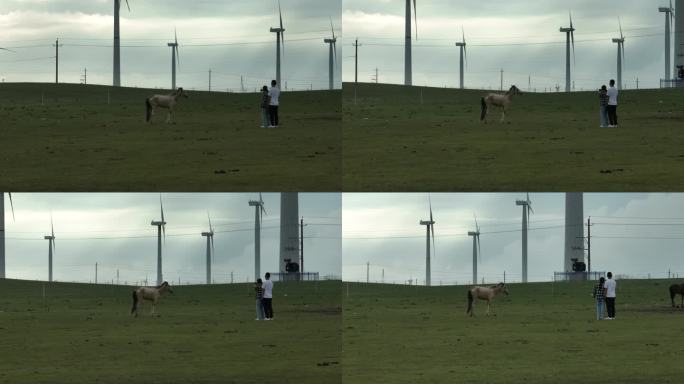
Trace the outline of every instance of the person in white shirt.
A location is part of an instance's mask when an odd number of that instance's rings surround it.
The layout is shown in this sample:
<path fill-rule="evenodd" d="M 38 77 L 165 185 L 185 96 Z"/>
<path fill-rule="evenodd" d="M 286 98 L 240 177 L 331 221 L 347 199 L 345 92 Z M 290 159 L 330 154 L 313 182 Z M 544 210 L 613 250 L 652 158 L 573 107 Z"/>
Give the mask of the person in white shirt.
<path fill-rule="evenodd" d="M 270 89 L 268 94 L 270 98 L 269 106 L 270 124 L 269 128 L 277 128 L 279 124 L 278 110 L 279 104 L 280 89 L 278 87 L 276 80 L 272 80 Z"/>
<path fill-rule="evenodd" d="M 265 280 L 263 284 L 264 293 L 262 302 L 264 310 L 265 320 L 273 320 L 272 296 L 273 297 L 272 291 L 273 293 L 273 283 L 270 279 L 270 273 L 267 272 L 265 275 Z"/>
<path fill-rule="evenodd" d="M 618 127 L 617 107 L 618 103 L 618 90 L 615 86 L 615 80 L 611 79 L 610 82 L 610 87 L 607 92 L 609 99 L 607 108 L 608 110 L 609 123 L 609 127 Z"/>
<path fill-rule="evenodd" d="M 605 297 L 607 308 L 608 319 L 611 320 L 615 318 L 615 310 L 616 288 L 616 281 L 612 279 L 612 272 L 607 272 L 607 279 L 604 284 Z"/>

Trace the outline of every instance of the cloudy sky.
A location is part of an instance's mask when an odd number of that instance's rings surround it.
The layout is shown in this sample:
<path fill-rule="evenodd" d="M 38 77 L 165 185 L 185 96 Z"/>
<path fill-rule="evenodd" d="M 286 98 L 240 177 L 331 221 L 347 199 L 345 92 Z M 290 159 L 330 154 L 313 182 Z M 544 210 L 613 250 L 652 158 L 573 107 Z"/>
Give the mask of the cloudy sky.
<path fill-rule="evenodd" d="M 623 79 L 628 88 L 636 88 L 636 78 L 640 79 L 640 87 L 657 87 L 664 74 L 664 14 L 658 12 L 657 5 L 665 5 L 668 1 L 620 0 L 597 1 L 593 0 L 528 0 L 520 1 L 492 0 L 485 2 L 475 2 L 468 0 L 417 0 L 418 40 L 414 40 L 413 85 L 454 86 L 458 84 L 458 51 L 454 43 L 461 40 L 461 28 L 464 27 L 468 49 L 468 66 L 465 77 L 466 87 L 477 88 L 491 87 L 498 89 L 500 85 L 500 70 L 504 68 L 504 84 L 516 84 L 525 90 L 528 85 L 528 76 L 532 76 L 532 87 L 541 90 L 559 84 L 563 89 L 565 82 L 565 35 L 559 32 L 559 28 L 569 26 L 568 8 L 572 8 L 576 47 L 576 65 L 573 76 L 576 89 L 594 89 L 616 75 L 617 46 L 610 41 L 614 37 L 619 37 L 618 20 L 620 15 L 625 36 L 626 66 Z M 354 81 L 353 41 L 356 37 L 363 46 L 359 48 L 359 81 L 369 82 L 377 66 L 381 83 L 404 83 L 404 46 L 405 0 L 345 0 L 343 6 L 343 25 L 345 41 L 344 81 Z"/>
<path fill-rule="evenodd" d="M 206 89 L 208 85 L 208 70 L 212 69 L 212 89 L 240 89 L 240 76 L 244 76 L 246 88 L 258 87 L 275 76 L 275 35 L 268 30 L 279 25 L 277 0 L 129 0 L 131 11 L 123 4 L 121 11 L 121 47 L 122 85 L 169 88 L 171 80 L 171 50 L 166 44 L 174 39 L 174 26 L 178 31 L 180 62 L 177 83 L 186 88 Z M 112 84 L 113 0 L 3 0 L 0 4 L 0 47 L 12 48 L 16 53 L 0 51 L 0 79 L 10 82 L 54 82 L 54 40 L 60 37 L 60 82 L 79 83 L 86 67 L 89 83 Z M 328 88 L 328 46 L 322 40 L 331 35 L 330 16 L 337 36 L 341 34 L 341 2 L 337 0 L 281 0 L 286 43 L 283 70 L 283 82 L 287 81 L 289 88 Z M 342 65 L 338 65 L 337 84 Z M 340 43 L 338 61 L 342 61 Z"/>
<path fill-rule="evenodd" d="M 668 269 L 684 276 L 684 213 L 684 194 L 584 194 L 584 216 L 592 216 L 592 271 L 607 271 L 639 277 L 667 277 Z M 521 281 L 521 207 L 515 206 L 515 199 L 525 199 L 525 193 L 467 194 L 431 194 L 436 236 L 436 253 L 432 266 L 432 284 L 469 284 L 472 279 L 472 239 L 466 233 L 475 229 L 473 214 L 477 215 L 481 233 L 482 261 L 478 269 L 488 282 L 501 281 L 505 270 L 507 281 Z M 345 280 L 366 281 L 366 263 L 370 261 L 370 281 L 381 281 L 383 268 L 386 282 L 402 282 L 417 278 L 424 285 L 425 273 L 425 227 L 418 222 L 429 218 L 428 194 L 343 194 L 343 276 Z M 528 245 L 529 281 L 551 281 L 554 271 L 563 271 L 564 227 L 564 194 L 535 194 L 530 194 L 534 213 L 531 217 Z"/>
<path fill-rule="evenodd" d="M 89 282 L 94 279 L 95 262 L 99 263 L 99 279 L 109 281 L 116 280 L 116 270 L 120 269 L 120 283 L 139 281 L 148 278 L 151 283 L 156 280 L 157 230 L 149 222 L 160 219 L 159 194 L 153 193 L 108 194 L 104 193 L 13 193 L 15 221 L 12 220 L 9 201 L 5 194 L 6 252 L 7 278 L 48 280 L 48 241 L 42 238 L 50 233 L 50 215 L 52 211 L 56 241 L 56 250 L 53 260 L 54 280 Z M 214 229 L 215 255 L 213 278 L 218 282 L 228 282 L 232 271 L 235 281 L 253 280 L 254 270 L 254 208 L 247 205 L 249 200 L 258 198 L 258 194 L 228 193 L 192 194 L 163 194 L 166 229 L 166 246 L 163 257 L 164 278 L 177 283 L 179 275 L 183 283 L 205 283 L 206 239 L 200 233 L 208 230 L 207 210 L 210 214 Z M 306 224 L 304 231 L 305 270 L 339 277 L 341 273 L 341 194 L 300 194 L 300 213 Z M 278 270 L 280 194 L 266 192 L 263 197 L 267 214 L 264 218 L 261 244 L 262 272 Z"/>

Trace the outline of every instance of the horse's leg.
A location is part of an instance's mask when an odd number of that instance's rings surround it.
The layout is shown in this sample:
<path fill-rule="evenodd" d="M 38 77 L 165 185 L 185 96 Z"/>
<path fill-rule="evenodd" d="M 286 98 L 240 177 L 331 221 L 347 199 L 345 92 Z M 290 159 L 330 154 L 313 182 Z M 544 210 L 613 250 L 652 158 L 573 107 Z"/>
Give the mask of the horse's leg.
<path fill-rule="evenodd" d="M 486 315 L 489 316 L 490 314 L 490 304 L 491 300 L 488 299 L 487 302 L 487 310 Z"/>
<path fill-rule="evenodd" d="M 506 107 L 504 105 L 502 108 L 502 114 L 500 122 L 502 123 L 505 122 Z"/>

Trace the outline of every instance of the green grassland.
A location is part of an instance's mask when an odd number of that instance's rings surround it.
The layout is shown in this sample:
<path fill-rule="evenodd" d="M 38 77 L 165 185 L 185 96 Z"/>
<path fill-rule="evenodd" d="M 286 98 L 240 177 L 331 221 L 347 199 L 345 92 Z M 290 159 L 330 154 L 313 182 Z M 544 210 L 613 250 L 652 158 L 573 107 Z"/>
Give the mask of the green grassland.
<path fill-rule="evenodd" d="M 501 109 L 491 109 L 489 124 L 480 124 L 480 98 L 491 91 L 409 87 L 390 85 L 359 84 L 355 95 L 354 84 L 345 83 L 343 94 L 343 186 L 348 191 L 510 191 L 515 190 L 574 191 L 672 191 L 684 189 L 684 89 L 621 91 L 619 111 L 620 128 L 599 129 L 598 96 L 593 92 L 542 94 L 527 93 L 514 99 L 512 108 L 507 115 L 507 123 L 500 123 Z"/>
<path fill-rule="evenodd" d="M 474 318 L 465 317 L 467 287 L 420 287 L 355 284 L 343 289 L 343 383 L 606 383 L 681 383 L 684 379 L 684 365 L 681 360 L 684 350 L 684 309 L 671 309 L 668 289 L 670 282 L 661 280 L 619 280 L 615 321 L 596 321 L 592 292 L 593 282 L 513 284 L 509 286 L 510 295 L 498 297 L 492 303 L 492 316 L 485 316 L 486 303 L 476 303 Z"/>
<path fill-rule="evenodd" d="M 143 305 L 139 318 L 130 317 L 132 287 L 0 280 L 0 383 L 319 383 L 339 383 L 341 379 L 341 304 L 340 282 L 276 283 L 274 293 L 275 321 L 255 321 L 253 287 L 247 284 L 174 287 L 174 294 L 163 297 L 157 308 L 158 316 L 149 315 L 150 305 Z M 42 295 L 43 285 L 47 288 L 45 301 Z"/>
<path fill-rule="evenodd" d="M 165 124 L 166 110 L 159 109 L 151 126 L 145 123 L 145 98 L 164 91 L 158 90 L 67 84 L 0 84 L 0 186 L 3 190 L 64 191 L 256 191 L 338 191 L 341 187 L 341 94 L 337 91 L 291 92 L 282 95 L 280 116 L 282 124 L 279 129 L 260 129 L 260 95 L 199 92 L 188 91 L 189 98 L 181 100 L 175 115 L 176 124 Z M 107 105 L 107 91 L 111 101 Z"/>

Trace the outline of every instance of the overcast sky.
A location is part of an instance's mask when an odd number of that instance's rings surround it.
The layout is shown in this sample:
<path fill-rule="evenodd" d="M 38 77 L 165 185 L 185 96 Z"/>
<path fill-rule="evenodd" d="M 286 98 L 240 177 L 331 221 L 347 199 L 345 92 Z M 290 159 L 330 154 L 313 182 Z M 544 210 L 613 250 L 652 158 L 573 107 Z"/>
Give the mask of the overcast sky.
<path fill-rule="evenodd" d="M 592 270 L 643 277 L 652 276 L 667 277 L 668 268 L 684 277 L 684 261 L 682 254 L 684 247 L 684 194 L 584 194 L 584 216 L 592 216 Z M 521 207 L 515 205 L 515 199 L 525 199 L 525 193 L 467 194 L 431 194 L 436 236 L 435 242 L 436 254 L 432 262 L 432 284 L 449 283 L 470 284 L 472 279 L 472 239 L 466 233 L 475 229 L 473 214 L 477 215 L 481 233 L 482 264 L 478 267 L 481 280 L 483 274 L 487 282 L 501 281 L 505 270 L 508 281 L 521 281 Z M 381 281 L 383 268 L 386 282 L 402 282 L 416 278 L 424 285 L 425 273 L 425 226 L 419 225 L 419 221 L 429 219 L 428 194 L 343 194 L 343 278 L 347 280 L 366 281 L 366 263 L 370 261 L 370 281 Z M 531 216 L 528 249 L 529 281 L 551 281 L 554 271 L 563 271 L 564 243 L 564 194 L 534 194 L 530 195 L 534 212 Z"/>
<path fill-rule="evenodd" d="M 279 26 L 277 0 L 129 0 L 130 13 L 122 0 L 121 17 L 121 50 L 122 86 L 171 87 L 171 49 L 166 45 L 173 40 L 175 26 L 178 32 L 180 59 L 177 83 L 187 89 L 206 89 L 208 85 L 208 70 L 213 69 L 212 89 L 240 89 L 240 76 L 245 76 L 245 85 L 249 88 L 260 86 L 275 77 L 276 35 L 269 32 L 269 28 Z M 79 83 L 87 66 L 89 83 L 112 84 L 113 0 L 2 0 L 0 4 L 0 47 L 12 48 L 16 53 L 0 51 L 0 79 L 10 82 L 31 81 L 54 82 L 55 50 L 52 45 L 57 37 L 64 46 L 60 49 L 60 82 Z M 328 45 L 322 41 L 331 35 L 330 16 L 337 36 L 341 34 L 341 2 L 337 0 L 281 0 L 285 33 L 285 54 L 283 66 L 283 82 L 287 81 L 289 88 L 328 88 Z M 339 88 L 341 65 L 337 65 L 336 83 Z M 337 60 L 341 64 L 341 43 Z"/>
<path fill-rule="evenodd" d="M 625 37 L 626 64 L 623 80 L 628 88 L 635 88 L 637 76 L 641 87 L 657 87 L 664 74 L 664 14 L 657 11 L 658 5 L 666 5 L 668 1 L 620 0 L 597 1 L 593 0 L 526 0 L 522 1 L 492 0 L 486 2 L 465 0 L 417 0 L 418 40 L 414 39 L 413 70 L 413 85 L 457 86 L 459 50 L 453 44 L 461 39 L 461 27 L 465 29 L 468 58 L 468 66 L 465 77 L 466 87 L 475 88 L 491 87 L 498 89 L 500 85 L 500 70 L 504 68 L 504 85 L 516 84 L 523 89 L 528 88 L 528 75 L 532 76 L 532 87 L 539 90 L 559 84 L 563 90 L 565 82 L 565 34 L 559 32 L 559 27 L 569 27 L 568 7 L 572 9 L 575 31 L 576 63 L 573 76 L 577 89 L 594 89 L 616 76 L 617 46 L 610 40 L 619 36 L 618 15 L 621 19 Z M 343 5 L 343 25 L 345 41 L 344 81 L 354 81 L 353 41 L 356 37 L 363 46 L 359 48 L 359 81 L 369 82 L 377 66 L 381 83 L 404 83 L 404 50 L 405 0 L 344 0 Z"/>
<path fill-rule="evenodd" d="M 160 220 L 159 194 L 153 193 L 108 194 L 104 193 L 13 193 L 13 198 L 16 221 L 12 220 L 9 201 L 5 193 L 6 252 L 7 278 L 48 280 L 48 241 L 42 237 L 50 234 L 50 212 L 54 221 L 56 251 L 53 259 L 54 279 L 61 281 L 90 281 L 94 279 L 95 262 L 99 263 L 99 280 L 111 281 L 116 278 L 116 270 L 120 269 L 120 283 L 149 279 L 151 285 L 156 280 L 157 228 L 150 225 L 151 220 Z M 213 278 L 218 282 L 228 282 L 233 271 L 235 281 L 252 280 L 254 275 L 254 207 L 247 206 L 250 199 L 258 199 L 258 193 L 222 193 L 192 194 L 163 194 L 166 229 L 166 245 L 163 256 L 164 279 L 177 283 L 179 275 L 183 283 L 204 283 L 206 276 L 206 239 L 200 233 L 208 230 L 207 210 L 210 214 L 214 229 L 215 255 Z M 306 225 L 304 231 L 305 271 L 340 277 L 341 273 L 341 194 L 324 194 L 300 194 L 299 206 Z M 261 244 L 262 272 L 278 270 L 280 194 L 266 192 L 263 197 L 267 214 L 264 218 Z"/>

